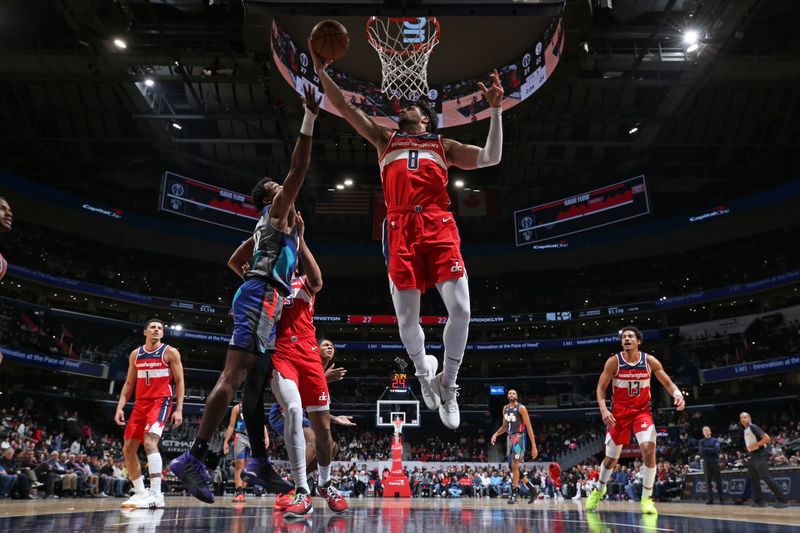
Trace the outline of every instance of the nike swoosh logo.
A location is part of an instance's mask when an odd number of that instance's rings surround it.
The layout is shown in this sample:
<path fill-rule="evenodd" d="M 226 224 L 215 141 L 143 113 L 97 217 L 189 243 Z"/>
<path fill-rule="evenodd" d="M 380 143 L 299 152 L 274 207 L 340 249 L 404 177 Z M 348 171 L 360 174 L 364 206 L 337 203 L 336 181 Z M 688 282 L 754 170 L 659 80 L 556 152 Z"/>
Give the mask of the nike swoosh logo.
<path fill-rule="evenodd" d="M 442 222 L 445 223 L 452 219 L 452 217 L 448 217 L 446 218 L 442 218 Z"/>

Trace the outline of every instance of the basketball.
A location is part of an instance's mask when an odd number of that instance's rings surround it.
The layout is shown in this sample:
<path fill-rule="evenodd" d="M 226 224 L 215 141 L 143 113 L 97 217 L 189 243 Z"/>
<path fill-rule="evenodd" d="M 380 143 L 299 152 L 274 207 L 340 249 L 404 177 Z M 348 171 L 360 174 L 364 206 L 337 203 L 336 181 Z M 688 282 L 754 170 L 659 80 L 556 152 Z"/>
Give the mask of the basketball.
<path fill-rule="evenodd" d="M 320 22 L 312 29 L 311 36 L 311 46 L 314 53 L 324 61 L 332 61 L 337 60 L 344 56 L 348 49 L 350 40 L 349 35 L 346 29 L 342 24 L 335 20 L 328 19 Z"/>

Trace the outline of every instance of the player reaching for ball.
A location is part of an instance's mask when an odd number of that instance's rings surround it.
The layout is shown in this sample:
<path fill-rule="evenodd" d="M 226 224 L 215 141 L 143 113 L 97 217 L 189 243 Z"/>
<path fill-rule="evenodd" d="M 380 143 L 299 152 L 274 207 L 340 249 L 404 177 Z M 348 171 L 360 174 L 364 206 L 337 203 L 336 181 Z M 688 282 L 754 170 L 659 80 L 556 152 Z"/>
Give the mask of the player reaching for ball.
<path fill-rule="evenodd" d="M 448 209 L 450 201 L 447 189 L 449 166 L 467 170 L 496 165 L 501 161 L 502 146 L 501 102 L 504 94 L 496 69 L 491 76 L 492 84 L 488 89 L 482 82 L 477 84 L 491 108 L 489 133 L 484 147 L 463 144 L 436 134 L 438 116 L 426 99 L 408 103 L 401 108 L 396 130 L 379 125 L 345 98 L 341 90 L 325 70 L 333 61 L 318 55 L 326 47 L 316 46 L 316 53 L 309 38 L 309 50 L 326 98 L 355 130 L 376 148 L 387 213 L 384 228 L 384 254 L 386 259 L 391 293 L 403 344 L 414 364 L 424 401 L 429 409 L 437 409 L 445 426 L 454 430 L 460 423 L 456 381 L 466 345 L 470 316 L 469 292 L 465 267 L 460 248 L 460 238 L 452 213 Z M 435 285 L 447 309 L 448 317 L 443 333 L 444 351 L 443 372 L 437 374 L 438 364 L 436 357 L 426 354 L 423 331 L 419 323 L 421 293 Z"/>
<path fill-rule="evenodd" d="M 655 376 L 673 397 L 676 410 L 680 411 L 685 408 L 684 396 L 667 374 L 658 359 L 639 350 L 643 334 L 634 326 L 627 326 L 620 331 L 622 350 L 608 358 L 598 382 L 596 393 L 601 416 L 607 427 L 605 458 L 602 463 L 598 483 L 600 489 L 594 489 L 587 500 L 585 507 L 587 511 L 595 511 L 606 492 L 606 485 L 625 445 L 629 444 L 631 433 L 634 433 L 641 449 L 644 464 L 641 509 L 644 514 L 658 514 L 652 499 L 652 494 L 656 473 L 656 432 L 650 408 L 651 390 L 651 376 Z M 612 384 L 612 411 L 608 410 L 605 403 L 606 389 Z"/>

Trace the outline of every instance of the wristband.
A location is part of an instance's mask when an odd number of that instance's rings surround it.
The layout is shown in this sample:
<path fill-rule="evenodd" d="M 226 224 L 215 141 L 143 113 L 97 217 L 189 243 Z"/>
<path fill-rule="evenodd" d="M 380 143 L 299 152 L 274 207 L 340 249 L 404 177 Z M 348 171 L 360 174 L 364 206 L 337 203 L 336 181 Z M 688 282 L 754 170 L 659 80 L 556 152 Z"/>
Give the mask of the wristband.
<path fill-rule="evenodd" d="M 306 136 L 311 137 L 313 133 L 314 122 L 317 116 L 313 113 L 307 108 L 305 108 L 305 113 L 300 130 L 301 134 Z"/>

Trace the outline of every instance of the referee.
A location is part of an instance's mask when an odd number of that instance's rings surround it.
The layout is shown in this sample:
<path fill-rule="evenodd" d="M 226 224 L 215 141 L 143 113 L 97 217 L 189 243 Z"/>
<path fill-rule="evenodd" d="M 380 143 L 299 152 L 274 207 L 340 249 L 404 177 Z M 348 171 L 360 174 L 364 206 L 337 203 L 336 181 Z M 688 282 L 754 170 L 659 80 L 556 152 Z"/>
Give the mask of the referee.
<path fill-rule="evenodd" d="M 712 437 L 712 433 L 709 426 L 704 426 L 702 430 L 704 438 L 699 441 L 699 453 L 703 459 L 703 467 L 705 478 L 707 494 L 707 499 L 706 504 L 713 504 L 713 500 L 712 481 L 716 483 L 720 504 L 724 504 L 723 491 L 723 486 L 721 478 L 720 465 L 720 444 L 718 440 Z"/>
<path fill-rule="evenodd" d="M 772 439 L 761 428 L 752 423 L 749 413 L 743 411 L 740 415 L 740 422 L 744 429 L 744 439 L 746 447 L 751 456 L 748 464 L 748 468 L 752 486 L 754 507 L 766 507 L 761 487 L 762 478 L 778 501 L 773 506 L 780 508 L 788 507 L 788 500 L 772 477 L 768 467 L 769 454 L 767 448 Z"/>

